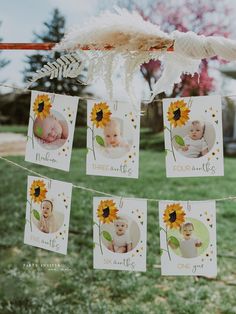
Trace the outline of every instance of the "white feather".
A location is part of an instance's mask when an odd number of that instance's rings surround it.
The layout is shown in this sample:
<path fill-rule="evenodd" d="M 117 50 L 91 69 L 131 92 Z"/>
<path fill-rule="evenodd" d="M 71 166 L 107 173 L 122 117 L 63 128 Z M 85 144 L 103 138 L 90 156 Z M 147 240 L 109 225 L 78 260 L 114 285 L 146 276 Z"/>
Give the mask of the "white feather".
<path fill-rule="evenodd" d="M 103 49 L 108 45 L 114 47 L 118 51 L 130 51 L 141 50 L 145 51 L 151 49 L 149 48 L 158 46 L 162 48 L 169 48 L 173 43 L 173 39 L 167 34 L 161 31 L 159 27 L 145 20 L 136 12 L 131 13 L 125 9 L 116 8 L 116 13 L 106 12 L 99 16 L 91 19 L 83 27 L 75 28 L 69 33 L 65 37 L 59 44 L 55 46 L 55 50 L 65 50 L 74 51 L 78 49 L 78 46 L 85 45 L 92 48 Z"/>

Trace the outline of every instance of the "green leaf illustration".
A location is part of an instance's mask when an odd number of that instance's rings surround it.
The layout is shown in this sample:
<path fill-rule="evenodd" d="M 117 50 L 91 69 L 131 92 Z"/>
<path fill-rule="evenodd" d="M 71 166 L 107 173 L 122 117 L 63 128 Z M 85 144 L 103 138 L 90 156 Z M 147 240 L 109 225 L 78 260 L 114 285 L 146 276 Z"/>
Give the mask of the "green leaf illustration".
<path fill-rule="evenodd" d="M 100 145 L 104 147 L 105 145 L 105 143 L 102 137 L 98 135 L 96 135 L 96 142 Z"/>
<path fill-rule="evenodd" d="M 160 249 L 160 256 L 162 256 L 164 251 L 162 250 L 164 249 Z"/>
<path fill-rule="evenodd" d="M 93 242 L 93 250 L 96 246 L 96 243 Z"/>
<path fill-rule="evenodd" d="M 174 138 L 177 144 L 181 146 L 185 146 L 185 144 L 184 140 L 181 136 L 177 135 L 175 135 Z"/>
<path fill-rule="evenodd" d="M 40 220 L 40 215 L 38 211 L 34 209 L 33 208 L 33 213 L 34 217 L 38 220 Z"/>
<path fill-rule="evenodd" d="M 42 127 L 37 126 L 36 129 L 36 133 L 38 136 L 42 136 L 43 131 Z"/>
<path fill-rule="evenodd" d="M 171 243 L 177 248 L 180 246 L 179 240 L 175 237 L 174 236 L 170 236 L 169 241 Z"/>
<path fill-rule="evenodd" d="M 109 232 L 105 231 L 102 231 L 102 234 L 105 239 L 110 242 L 112 242 L 112 238 Z"/>

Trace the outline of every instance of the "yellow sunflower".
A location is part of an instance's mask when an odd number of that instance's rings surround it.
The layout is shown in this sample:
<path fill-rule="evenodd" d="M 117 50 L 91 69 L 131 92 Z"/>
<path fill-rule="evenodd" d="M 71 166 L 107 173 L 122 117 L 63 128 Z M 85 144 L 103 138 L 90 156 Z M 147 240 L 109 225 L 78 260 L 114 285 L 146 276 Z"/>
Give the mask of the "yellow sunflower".
<path fill-rule="evenodd" d="M 176 229 L 178 228 L 184 223 L 185 219 L 185 213 L 182 206 L 179 204 L 170 204 L 169 206 L 168 204 L 163 215 L 163 220 L 166 225 L 172 229 L 172 228 Z"/>
<path fill-rule="evenodd" d="M 110 117 L 112 113 L 111 112 L 108 105 L 104 102 L 99 102 L 101 103 L 95 103 L 91 112 L 90 117 L 93 124 L 96 125 L 97 129 L 99 127 L 104 128 L 107 123 L 110 122 Z"/>
<path fill-rule="evenodd" d="M 118 210 L 114 201 L 112 200 L 103 200 L 105 201 L 101 201 L 98 207 L 97 212 L 97 216 L 102 223 L 108 223 L 113 222 L 116 218 L 117 220 L 117 214 Z"/>
<path fill-rule="evenodd" d="M 39 203 L 45 199 L 47 191 L 46 186 L 43 180 L 34 180 L 32 184 L 31 185 L 30 190 L 30 194 L 31 198 L 34 202 Z"/>
<path fill-rule="evenodd" d="M 174 128 L 175 127 L 180 126 L 180 127 L 186 124 L 186 123 L 189 119 L 189 114 L 190 110 L 187 106 L 187 104 L 183 101 L 185 100 L 177 100 L 179 101 L 171 102 L 170 104 L 167 115 L 168 115 L 168 119 Z"/>
<path fill-rule="evenodd" d="M 50 113 L 50 110 L 52 106 L 51 103 L 49 96 L 46 94 L 41 94 L 43 95 L 38 95 L 35 100 L 33 106 L 33 111 L 35 112 L 36 116 L 40 118 L 42 120 L 47 117 Z"/>

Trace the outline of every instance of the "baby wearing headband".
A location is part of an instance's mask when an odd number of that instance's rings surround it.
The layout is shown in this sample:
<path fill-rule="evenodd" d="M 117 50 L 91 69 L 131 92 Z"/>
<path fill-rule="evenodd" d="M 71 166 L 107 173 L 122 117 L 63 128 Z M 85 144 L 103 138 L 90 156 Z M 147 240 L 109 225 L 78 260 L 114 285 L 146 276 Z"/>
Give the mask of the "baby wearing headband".
<path fill-rule="evenodd" d="M 126 218 L 119 216 L 114 222 L 114 231 L 113 239 L 112 243 L 108 246 L 108 249 L 114 252 L 119 253 L 126 253 L 132 250 L 132 241 L 129 235 L 129 226 L 128 221 Z"/>

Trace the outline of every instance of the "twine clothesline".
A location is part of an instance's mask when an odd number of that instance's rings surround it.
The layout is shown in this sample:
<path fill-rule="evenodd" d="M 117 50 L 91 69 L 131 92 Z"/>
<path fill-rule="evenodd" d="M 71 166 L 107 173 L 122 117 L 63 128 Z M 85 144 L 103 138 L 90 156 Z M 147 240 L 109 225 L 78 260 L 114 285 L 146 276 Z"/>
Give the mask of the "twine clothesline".
<path fill-rule="evenodd" d="M 109 197 L 119 198 L 124 199 L 122 198 L 136 199 L 139 197 L 133 197 L 116 195 L 108 193 L 98 190 L 79 185 L 76 185 L 70 182 L 68 183 L 71 183 L 73 188 L 84 190 L 93 193 L 95 193 Z M 35 171 L 23 166 L 8 159 L 0 156 L 0 159 L 14 166 L 22 169 L 30 173 L 49 180 L 54 180 L 50 178 Z M 213 200 L 218 202 L 223 201 L 232 200 L 236 200 L 236 196 L 227 196 L 225 197 L 213 199 L 204 199 L 206 200 L 201 199 L 200 201 L 211 201 Z M 156 202 L 163 201 L 163 199 L 145 198 L 143 197 L 141 198 L 151 202 Z"/>
<path fill-rule="evenodd" d="M 0 82 L 0 86 L 17 90 L 25 92 L 31 92 L 31 90 L 27 88 L 22 88 L 13 86 L 6 84 L 1 84 Z M 104 100 L 104 98 L 97 97 L 85 96 L 71 96 L 73 97 L 77 97 L 78 99 L 87 100 L 96 100 L 101 99 L 99 100 Z M 156 99 L 152 102 L 162 102 L 162 99 Z M 146 99 L 147 100 L 143 99 L 145 100 L 140 100 L 144 103 L 149 103 L 150 101 Z M 126 102 L 123 100 L 117 100 L 117 99 L 114 101 L 119 102 L 119 101 L 122 102 Z M 56 93 L 52 93 L 53 95 Z M 37 91 L 40 92 L 42 91 Z M 235 96 L 236 98 L 236 95 Z"/>
<path fill-rule="evenodd" d="M 82 186 L 78 185 L 72 184 L 72 187 L 75 188 L 106 196 L 111 197 L 124 198 L 124 196 L 121 196 L 115 195 L 101 191 Z M 37 172 L 25 167 L 6 158 L 0 156 L 0 159 L 5 161 L 15 166 L 35 175 L 51 180 L 53 180 L 52 179 Z M 22 88 L 16 87 L 6 84 L 4 84 L 0 83 L 0 87 L 1 86 L 18 90 L 24 91 L 28 90 Z M 236 196 L 226 196 L 228 197 L 217 198 L 219 199 L 213 199 L 216 201 L 235 200 Z M 164 199 L 161 199 L 145 198 L 147 201 L 158 202 Z M 97 99 L 99 98 L 88 97 L 78 96 L 79 99 Z M 219 95 L 223 98 L 224 97 L 236 97 L 236 95 Z M 162 101 L 162 99 L 158 100 L 155 101 Z M 132 197 L 127 197 L 130 198 L 134 198 Z M 208 201 L 209 199 L 205 200 Z"/>
<path fill-rule="evenodd" d="M 4 84 L 0 83 L 0 86 L 3 87 L 9 88 L 21 91 L 27 92 L 31 92 L 31 90 L 27 88 L 22 88 L 13 86 L 8 84 Z M 98 100 L 98 99 L 102 100 L 103 98 L 87 96 L 74 96 L 77 97 L 83 100 Z M 218 95 L 222 98 L 228 97 L 231 98 L 236 98 L 236 94 L 231 94 L 233 95 Z M 147 99 L 142 99 L 141 102 L 147 104 L 151 101 Z M 163 99 L 155 99 L 151 102 L 163 102 Z M 115 101 L 119 102 L 120 101 L 118 100 Z M 119 100 L 122 101 L 124 102 L 123 100 Z M 56 93 L 51 93 L 54 94 Z M 40 90 L 39 92 L 41 92 Z"/>
<path fill-rule="evenodd" d="M 6 158 L 0 156 L 0 159 L 3 160 L 8 163 L 24 170 L 32 174 L 45 178 L 49 180 L 53 180 L 52 179 L 37 172 L 25 167 Z M 125 197 L 114 195 L 100 191 L 82 186 L 78 185 L 72 184 L 72 187 L 75 188 L 88 191 L 94 193 L 98 193 L 98 194 L 110 197 L 122 198 L 120 199 L 127 198 Z M 236 198 L 236 196 L 230 196 L 228 197 L 227 197 L 215 199 L 215 201 L 235 200 Z M 218 254 L 217 253 L 217 257 L 222 257 L 231 258 L 235 259 L 236 257 L 232 255 Z M 149 201 L 158 202 L 162 200 L 158 199 L 152 199 L 148 198 L 145 200 Z M 154 268 L 161 268 L 161 265 L 153 265 Z M 78 234 L 76 233 L 78 232 L 72 232 L 72 230 L 70 232 Z"/>

